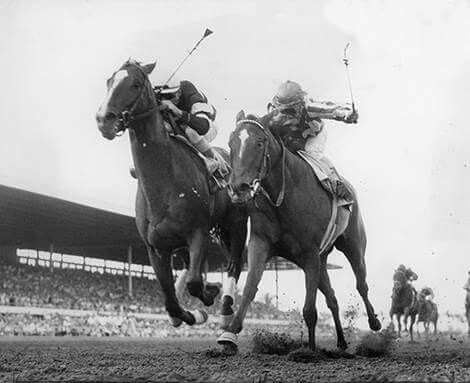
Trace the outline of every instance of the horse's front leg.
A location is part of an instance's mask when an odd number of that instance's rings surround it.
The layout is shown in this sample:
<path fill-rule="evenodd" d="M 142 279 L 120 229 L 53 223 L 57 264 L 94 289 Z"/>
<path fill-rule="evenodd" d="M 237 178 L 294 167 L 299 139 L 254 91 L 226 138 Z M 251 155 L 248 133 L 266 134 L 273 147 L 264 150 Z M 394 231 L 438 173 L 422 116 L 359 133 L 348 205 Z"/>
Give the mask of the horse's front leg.
<path fill-rule="evenodd" d="M 308 259 L 304 267 L 305 279 L 306 294 L 303 312 L 304 319 L 308 329 L 309 337 L 309 347 L 313 352 L 315 349 L 315 331 L 317 320 L 316 299 L 318 286 L 320 281 L 320 264 L 318 254 L 316 254 Z"/>
<path fill-rule="evenodd" d="M 248 246 L 248 252 L 247 256 L 248 260 L 248 273 L 240 305 L 235 315 L 233 320 L 226 330 L 218 339 L 218 343 L 233 349 L 237 349 L 237 334 L 240 333 L 243 327 L 243 322 L 250 304 L 254 298 L 258 289 L 258 285 L 262 277 L 264 270 L 266 261 L 268 258 L 270 246 L 266 240 L 252 233 Z"/>
<path fill-rule="evenodd" d="M 161 286 L 165 299 L 165 306 L 170 318 L 171 322 L 174 327 L 178 327 L 183 321 L 190 325 L 196 324 L 196 317 L 191 313 L 182 309 L 177 299 L 173 282 L 173 278 L 170 260 L 170 252 L 162 250 L 159 251 L 151 246 L 147 245 L 147 248 L 150 262 Z"/>
<path fill-rule="evenodd" d="M 190 238 L 189 243 L 190 262 L 187 277 L 187 287 L 190 294 L 198 298 L 207 306 L 212 305 L 216 296 L 219 294 L 219 289 L 216 285 L 204 286 L 202 278 L 201 271 L 203 259 L 206 255 L 208 250 L 209 234 L 208 230 L 202 230 L 202 229 L 195 232 L 195 234 Z"/>
<path fill-rule="evenodd" d="M 222 303 L 220 317 L 220 327 L 223 329 L 227 329 L 233 319 L 234 315 L 233 306 L 235 302 L 235 295 L 236 287 L 243 265 L 243 254 L 246 238 L 247 227 L 245 221 L 239 221 L 233 225 L 224 235 L 224 242 L 228 245 L 230 252 L 230 259 L 227 268 L 227 273 L 223 283 Z"/>

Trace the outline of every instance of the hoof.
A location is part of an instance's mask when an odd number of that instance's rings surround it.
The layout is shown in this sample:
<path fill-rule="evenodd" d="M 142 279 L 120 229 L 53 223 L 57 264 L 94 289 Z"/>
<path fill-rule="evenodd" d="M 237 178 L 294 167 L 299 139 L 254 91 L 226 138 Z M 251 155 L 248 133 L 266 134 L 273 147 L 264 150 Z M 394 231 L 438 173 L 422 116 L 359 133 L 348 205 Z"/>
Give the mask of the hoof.
<path fill-rule="evenodd" d="M 170 322 L 173 327 L 175 327 L 175 328 L 180 326 L 183 322 L 181 319 L 174 317 L 170 317 Z"/>
<path fill-rule="evenodd" d="M 381 330 L 382 326 L 380 322 L 377 318 L 372 318 L 374 319 L 369 319 L 369 326 L 372 331 L 377 331 Z"/>
<path fill-rule="evenodd" d="M 343 342 L 338 342 L 337 346 L 339 350 L 344 351 L 348 348 L 348 345 L 346 341 L 341 341 Z"/>
<path fill-rule="evenodd" d="M 226 331 L 222 333 L 217 340 L 217 343 L 223 345 L 233 345 L 237 346 L 237 334 L 227 331 Z"/>
<path fill-rule="evenodd" d="M 198 309 L 197 310 L 191 311 L 190 312 L 193 316 L 195 320 L 194 325 L 197 325 L 205 323 L 208 319 L 208 315 L 205 311 Z"/>
<path fill-rule="evenodd" d="M 224 330 L 228 330 L 227 329 L 233 320 L 234 314 L 229 314 L 231 315 L 220 315 L 220 321 L 219 319 L 220 328 Z"/>

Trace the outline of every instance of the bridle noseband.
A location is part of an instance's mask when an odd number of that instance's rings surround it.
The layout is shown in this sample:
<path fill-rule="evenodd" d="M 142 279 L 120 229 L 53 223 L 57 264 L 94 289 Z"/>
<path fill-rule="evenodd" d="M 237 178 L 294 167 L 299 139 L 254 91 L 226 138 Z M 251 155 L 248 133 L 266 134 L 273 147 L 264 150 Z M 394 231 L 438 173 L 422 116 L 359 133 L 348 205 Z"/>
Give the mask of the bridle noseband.
<path fill-rule="evenodd" d="M 252 197 L 253 197 L 260 192 L 264 195 L 270 204 L 275 207 L 280 207 L 284 199 L 285 193 L 285 147 L 281 140 L 280 144 L 282 152 L 281 166 L 282 180 L 282 186 L 275 203 L 266 190 L 262 187 L 261 182 L 269 173 L 271 169 L 271 158 L 268 149 L 268 144 L 266 143 L 263 154 L 263 160 L 257 175 L 249 185 Z M 254 125 L 260 129 L 268 139 L 269 135 L 264 126 L 256 120 L 248 119 L 244 119 L 237 122 L 237 126 L 238 126 L 244 123 Z"/>

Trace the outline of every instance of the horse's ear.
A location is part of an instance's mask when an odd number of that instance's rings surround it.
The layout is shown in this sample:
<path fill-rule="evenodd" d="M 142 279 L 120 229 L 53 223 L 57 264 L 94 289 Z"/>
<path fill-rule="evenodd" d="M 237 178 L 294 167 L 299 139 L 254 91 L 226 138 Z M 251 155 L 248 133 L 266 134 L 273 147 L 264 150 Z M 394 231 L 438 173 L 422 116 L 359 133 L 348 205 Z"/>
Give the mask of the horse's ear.
<path fill-rule="evenodd" d="M 236 118 L 236 122 L 240 121 L 241 120 L 245 119 L 245 114 L 244 110 L 241 110 L 237 113 Z"/>
<path fill-rule="evenodd" d="M 145 73 L 148 75 L 153 71 L 156 65 L 156 60 L 155 62 L 143 65 L 142 67 Z"/>

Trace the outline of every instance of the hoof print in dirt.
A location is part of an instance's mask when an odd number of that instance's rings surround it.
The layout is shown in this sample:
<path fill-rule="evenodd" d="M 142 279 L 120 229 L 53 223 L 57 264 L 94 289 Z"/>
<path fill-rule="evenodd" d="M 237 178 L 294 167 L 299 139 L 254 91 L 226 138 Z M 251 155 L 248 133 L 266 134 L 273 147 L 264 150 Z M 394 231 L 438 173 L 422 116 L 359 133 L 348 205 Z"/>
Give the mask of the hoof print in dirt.
<path fill-rule="evenodd" d="M 313 351 L 308 348 L 302 347 L 301 349 L 295 350 L 291 352 L 287 355 L 287 359 L 290 361 L 301 363 L 310 363 L 325 359 L 325 355 L 322 353 L 317 351 Z"/>

